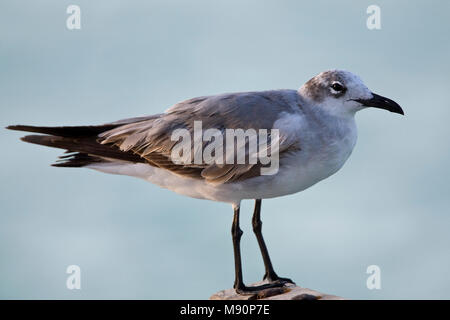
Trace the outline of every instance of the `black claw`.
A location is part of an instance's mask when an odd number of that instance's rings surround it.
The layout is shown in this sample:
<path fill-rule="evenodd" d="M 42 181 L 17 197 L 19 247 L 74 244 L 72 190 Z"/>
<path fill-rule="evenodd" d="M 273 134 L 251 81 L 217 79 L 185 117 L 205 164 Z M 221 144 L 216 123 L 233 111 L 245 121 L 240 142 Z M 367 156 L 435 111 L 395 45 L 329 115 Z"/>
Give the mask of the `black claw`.
<path fill-rule="evenodd" d="M 288 283 L 296 285 L 295 284 L 295 282 L 288 278 L 279 277 L 276 275 L 269 276 L 265 275 L 263 279 L 263 280 L 267 280 L 270 283 L 280 283 L 284 284 Z"/>
<path fill-rule="evenodd" d="M 257 294 L 262 291 L 265 290 L 273 288 L 279 288 L 283 287 L 285 283 L 279 282 L 274 282 L 270 283 L 256 286 L 248 286 L 242 285 L 236 288 L 235 289 L 238 294 L 246 295 L 250 295 Z"/>

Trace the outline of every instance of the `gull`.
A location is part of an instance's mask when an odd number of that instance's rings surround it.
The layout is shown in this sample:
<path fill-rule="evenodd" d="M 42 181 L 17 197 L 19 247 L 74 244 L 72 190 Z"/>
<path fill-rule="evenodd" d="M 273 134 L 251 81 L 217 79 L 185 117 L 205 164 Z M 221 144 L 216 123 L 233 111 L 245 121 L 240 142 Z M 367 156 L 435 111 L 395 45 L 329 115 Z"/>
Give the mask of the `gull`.
<path fill-rule="evenodd" d="M 321 73 L 309 80 L 298 90 L 278 90 L 231 93 L 199 97 L 179 102 L 160 114 L 122 120 L 116 122 L 92 126 L 46 127 L 15 125 L 7 129 L 39 133 L 21 138 L 26 142 L 68 150 L 54 166 L 59 167 L 84 167 L 107 173 L 125 175 L 141 178 L 180 194 L 195 198 L 212 200 L 231 204 L 234 212 L 231 231 L 234 252 L 235 274 L 234 288 L 238 294 L 250 294 L 270 288 L 279 288 L 294 281 L 280 277 L 274 270 L 262 233 L 261 210 L 262 199 L 278 197 L 299 192 L 336 173 L 344 164 L 351 154 L 357 139 L 357 130 L 354 117 L 356 112 L 369 107 L 379 108 L 403 115 L 403 109 L 392 100 L 371 92 L 357 75 L 344 70 L 329 70 Z M 277 141 L 278 161 L 278 170 L 272 174 L 262 174 L 263 163 L 259 160 L 255 163 L 177 162 L 172 160 L 172 152 L 177 142 L 172 139 L 173 132 L 179 128 L 193 134 L 195 121 L 201 121 L 202 129 L 216 129 L 220 132 L 229 129 L 276 129 L 279 134 Z M 265 268 L 264 284 L 247 287 L 243 280 L 240 246 L 242 231 L 239 226 L 240 204 L 245 199 L 255 200 L 252 224 L 261 252 Z M 201 141 L 200 152 L 208 147 L 208 141 Z M 250 151 L 246 151 L 246 160 L 253 156 Z M 244 145 L 236 148 L 246 148 L 249 144 L 248 138 Z"/>

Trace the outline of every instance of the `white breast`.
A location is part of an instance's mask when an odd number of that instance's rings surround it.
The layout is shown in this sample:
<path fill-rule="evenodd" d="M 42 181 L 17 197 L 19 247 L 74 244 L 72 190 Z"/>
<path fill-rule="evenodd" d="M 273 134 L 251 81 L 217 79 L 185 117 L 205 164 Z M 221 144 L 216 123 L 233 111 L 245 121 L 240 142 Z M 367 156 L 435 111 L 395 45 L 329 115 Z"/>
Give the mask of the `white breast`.
<path fill-rule="evenodd" d="M 304 134 L 300 134 L 300 146 L 301 150 L 291 154 L 280 163 L 280 169 L 277 175 L 272 177 L 268 176 L 259 177 L 242 184 L 240 193 L 243 194 L 245 199 L 262 198 L 269 198 L 281 196 L 298 192 L 306 189 L 320 181 L 336 173 L 344 164 L 351 154 L 357 139 L 357 134 L 356 125 L 353 117 L 350 119 L 338 120 L 334 123 L 329 122 L 330 128 L 318 128 L 310 127 Z"/>

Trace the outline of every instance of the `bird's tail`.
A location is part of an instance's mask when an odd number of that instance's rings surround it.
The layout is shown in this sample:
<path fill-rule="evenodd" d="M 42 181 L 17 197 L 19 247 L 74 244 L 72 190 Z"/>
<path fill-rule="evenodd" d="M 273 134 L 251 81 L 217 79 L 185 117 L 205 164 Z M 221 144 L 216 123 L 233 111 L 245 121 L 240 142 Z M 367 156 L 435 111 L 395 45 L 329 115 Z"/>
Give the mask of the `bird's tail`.
<path fill-rule="evenodd" d="M 59 161 L 52 166 L 61 167 L 83 167 L 94 163 L 114 161 L 124 161 L 136 163 L 145 162 L 141 157 L 131 152 L 124 152 L 114 145 L 102 144 L 98 136 L 99 134 L 113 129 L 124 123 L 116 123 L 96 126 L 47 127 L 43 127 L 20 125 L 8 126 L 7 129 L 37 133 L 40 133 L 44 135 L 26 135 L 20 139 L 26 142 L 55 148 L 66 149 L 66 154 L 60 157 Z"/>

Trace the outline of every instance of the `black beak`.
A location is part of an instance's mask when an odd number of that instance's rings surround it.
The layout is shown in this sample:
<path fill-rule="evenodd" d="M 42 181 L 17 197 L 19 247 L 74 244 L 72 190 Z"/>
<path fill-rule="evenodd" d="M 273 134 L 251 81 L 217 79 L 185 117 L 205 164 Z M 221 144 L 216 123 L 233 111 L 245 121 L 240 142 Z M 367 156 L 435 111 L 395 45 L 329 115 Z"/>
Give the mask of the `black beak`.
<path fill-rule="evenodd" d="M 371 99 L 355 99 L 355 101 L 359 102 L 363 105 L 369 107 L 373 107 L 388 110 L 388 111 L 404 115 L 404 111 L 402 109 L 399 104 L 398 104 L 394 101 L 385 97 L 373 93 L 372 92 L 373 96 Z"/>

